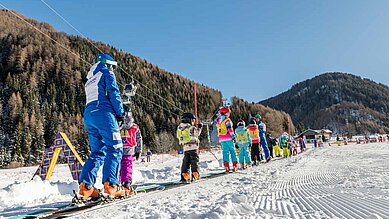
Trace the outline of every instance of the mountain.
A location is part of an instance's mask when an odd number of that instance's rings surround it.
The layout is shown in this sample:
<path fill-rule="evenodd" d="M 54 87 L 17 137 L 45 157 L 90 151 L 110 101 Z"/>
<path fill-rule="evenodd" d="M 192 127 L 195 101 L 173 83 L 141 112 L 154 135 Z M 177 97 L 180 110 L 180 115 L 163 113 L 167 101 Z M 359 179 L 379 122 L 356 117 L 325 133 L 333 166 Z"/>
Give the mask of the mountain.
<path fill-rule="evenodd" d="M 193 111 L 193 85 L 197 85 L 198 114 L 201 121 L 210 119 L 222 103 L 222 96 L 220 91 L 194 82 L 174 73 L 169 72 L 140 58 L 100 42 L 96 42 L 77 36 L 73 36 L 57 31 L 48 24 L 29 19 L 19 14 L 17 15 L 27 21 L 30 25 L 17 17 L 10 11 L 2 9 L 0 13 L 0 167 L 6 166 L 12 161 L 18 165 L 31 165 L 40 161 L 45 146 L 49 146 L 58 131 L 62 131 L 66 133 L 84 159 L 89 153 L 88 139 L 83 124 L 83 111 L 85 103 L 84 85 L 90 65 L 100 50 L 113 56 L 121 68 L 115 70 L 118 83 L 124 85 L 129 82 L 134 81 L 138 88 L 137 93 L 132 100 L 132 110 L 136 121 L 140 126 L 144 141 L 145 148 L 149 148 L 154 152 L 164 152 L 176 150 L 178 146 L 175 134 L 179 120 L 180 114 L 186 111 Z M 202 137 L 203 142 L 207 142 L 207 136 L 204 130 Z M 34 29 L 31 25 L 38 29 L 41 33 Z"/>
<path fill-rule="evenodd" d="M 334 72 L 332 73 L 325 73 L 308 80 L 295 84 L 289 90 L 278 95 L 260 102 L 260 103 L 286 112 L 290 114 L 297 129 L 301 130 L 308 127 L 315 129 L 327 128 L 342 134 L 356 134 L 385 133 L 389 133 L 389 87 L 385 85 L 347 73 Z"/>

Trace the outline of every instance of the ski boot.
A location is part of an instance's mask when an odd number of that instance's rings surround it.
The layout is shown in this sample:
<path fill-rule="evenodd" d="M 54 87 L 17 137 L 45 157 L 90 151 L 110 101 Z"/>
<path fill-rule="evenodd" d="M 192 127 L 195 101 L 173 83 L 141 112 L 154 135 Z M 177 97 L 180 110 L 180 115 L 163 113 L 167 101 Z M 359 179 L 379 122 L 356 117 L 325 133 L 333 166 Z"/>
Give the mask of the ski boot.
<path fill-rule="evenodd" d="M 245 164 L 243 163 L 241 163 L 241 169 L 246 169 Z"/>
<path fill-rule="evenodd" d="M 92 186 L 92 185 L 82 182 L 79 186 L 79 190 L 78 195 L 76 192 L 75 194 L 74 201 L 77 202 L 76 198 L 77 200 L 81 202 L 84 201 L 91 199 L 98 199 L 100 196 L 99 190 Z"/>
<path fill-rule="evenodd" d="M 191 175 L 188 173 L 183 173 L 181 174 L 182 178 L 181 176 L 181 181 L 185 183 L 190 183 L 192 179 L 191 180 Z"/>
<path fill-rule="evenodd" d="M 269 162 L 272 158 L 270 155 L 266 160 L 266 162 Z"/>
<path fill-rule="evenodd" d="M 200 179 L 200 176 L 198 172 L 192 172 L 192 181 L 196 181 Z"/>
<path fill-rule="evenodd" d="M 229 162 L 224 162 L 224 166 L 227 174 L 228 173 L 230 172 Z"/>
<path fill-rule="evenodd" d="M 128 195 L 135 195 L 136 193 L 132 185 L 131 186 L 132 182 L 130 181 L 125 181 L 127 182 L 123 182 L 122 185 L 124 190 L 127 191 Z"/>
<path fill-rule="evenodd" d="M 108 196 L 109 199 L 124 197 L 129 195 L 129 192 L 124 189 L 123 188 L 123 187 L 116 184 L 114 184 L 109 182 L 105 182 L 104 185 L 104 191 Z"/>
<path fill-rule="evenodd" d="M 233 171 L 236 172 L 239 170 L 238 163 L 237 162 L 233 162 Z"/>

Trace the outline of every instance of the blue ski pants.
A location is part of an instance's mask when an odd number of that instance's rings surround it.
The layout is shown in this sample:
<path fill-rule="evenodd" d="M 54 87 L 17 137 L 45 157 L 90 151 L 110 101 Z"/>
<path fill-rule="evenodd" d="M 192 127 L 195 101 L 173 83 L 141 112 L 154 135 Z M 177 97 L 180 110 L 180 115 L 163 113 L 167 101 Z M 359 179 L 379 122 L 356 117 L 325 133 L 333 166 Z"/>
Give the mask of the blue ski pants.
<path fill-rule="evenodd" d="M 119 184 L 118 176 L 123 150 L 122 139 L 121 141 L 120 130 L 116 118 L 112 113 L 100 110 L 96 110 L 92 111 L 84 111 L 84 125 L 87 131 L 91 150 L 89 157 L 85 162 L 80 176 L 79 183 L 83 182 L 87 184 L 94 185 L 96 181 L 97 173 L 101 166 L 103 164 L 103 174 L 102 182 L 109 182 L 115 184 Z"/>
<path fill-rule="evenodd" d="M 261 134 L 260 132 L 260 143 L 262 147 L 263 151 L 265 155 L 265 159 L 266 159 L 270 156 L 270 152 L 268 147 L 266 139 L 265 134 L 263 131 Z"/>
<path fill-rule="evenodd" d="M 248 146 L 240 146 L 239 157 L 239 162 L 242 163 L 251 164 L 250 155 L 249 151 L 248 150 Z"/>
<path fill-rule="evenodd" d="M 230 140 L 226 141 L 220 142 L 222 147 L 223 158 L 223 162 L 230 162 L 230 154 L 231 156 L 232 162 L 237 162 L 237 160 L 235 148 L 233 140 Z"/>

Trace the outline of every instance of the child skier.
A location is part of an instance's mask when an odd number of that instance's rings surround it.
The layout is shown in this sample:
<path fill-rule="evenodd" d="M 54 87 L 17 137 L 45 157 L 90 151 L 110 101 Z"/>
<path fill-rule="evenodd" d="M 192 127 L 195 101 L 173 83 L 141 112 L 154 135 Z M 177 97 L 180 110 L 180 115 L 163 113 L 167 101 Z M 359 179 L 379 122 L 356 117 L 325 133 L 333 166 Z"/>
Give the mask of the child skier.
<path fill-rule="evenodd" d="M 187 112 L 182 114 L 181 118 L 181 122 L 177 130 L 177 137 L 181 146 L 183 146 L 184 154 L 183 162 L 181 168 L 181 182 L 190 182 L 194 180 L 199 180 L 200 176 L 198 172 L 198 166 L 199 158 L 198 154 L 199 142 L 199 137 L 202 128 L 202 124 L 198 124 L 198 129 L 195 125 L 196 117 L 191 113 Z M 189 173 L 189 169 L 191 169 L 191 174 Z"/>
<path fill-rule="evenodd" d="M 256 121 L 252 118 L 251 117 L 248 129 L 249 131 L 250 137 L 252 141 L 251 152 L 251 159 L 253 163 L 253 165 L 257 165 L 257 160 L 259 164 L 261 159 L 260 156 L 261 151 L 260 153 L 259 143 L 260 145 L 259 129 L 255 122 Z"/>
<path fill-rule="evenodd" d="M 280 157 L 281 156 L 280 153 L 280 146 L 278 141 L 275 137 L 274 142 L 275 140 L 275 146 L 272 148 L 274 148 L 274 152 L 276 157 Z"/>
<path fill-rule="evenodd" d="M 133 119 L 131 114 L 127 111 L 125 118 L 121 127 L 121 135 L 123 146 L 123 154 L 121 162 L 120 171 L 120 180 L 125 190 L 128 190 L 129 195 L 134 194 L 133 189 L 131 185 L 133 181 L 132 179 L 133 167 L 133 162 L 136 154 L 141 154 L 142 150 L 143 144 L 142 136 L 138 124 L 133 123 Z"/>
<path fill-rule="evenodd" d="M 251 166 L 250 155 L 248 149 L 248 148 L 251 144 L 251 140 L 249 131 L 247 130 L 245 126 L 245 122 L 242 120 L 240 120 L 237 124 L 237 128 L 235 131 L 235 132 L 237 139 L 237 144 L 239 147 L 239 161 L 241 165 L 241 168 L 244 169 Z"/>
<path fill-rule="evenodd" d="M 288 157 L 290 152 L 289 152 L 288 135 L 285 131 L 280 137 L 279 143 L 281 148 L 282 148 L 283 154 L 283 158 Z"/>
<path fill-rule="evenodd" d="M 224 167 L 225 167 L 227 173 L 229 173 L 230 169 L 229 163 L 230 161 L 230 154 L 233 164 L 233 168 L 234 172 L 239 170 L 237 162 L 236 152 L 234 147 L 234 143 L 236 139 L 236 137 L 233 130 L 233 124 L 230 118 L 229 117 L 231 112 L 229 108 L 224 107 L 219 110 L 219 114 L 215 121 L 218 132 L 219 142 L 221 143 L 223 154 Z"/>

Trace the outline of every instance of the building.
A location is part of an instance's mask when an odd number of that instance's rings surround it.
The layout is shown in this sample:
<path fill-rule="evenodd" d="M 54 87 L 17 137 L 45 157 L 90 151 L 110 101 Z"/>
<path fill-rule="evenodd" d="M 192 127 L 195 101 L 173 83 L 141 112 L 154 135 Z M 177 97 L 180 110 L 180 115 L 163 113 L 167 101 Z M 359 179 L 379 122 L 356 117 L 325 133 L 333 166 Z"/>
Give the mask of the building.
<path fill-rule="evenodd" d="M 313 142 L 314 139 L 318 139 L 322 140 L 322 136 L 324 136 L 324 141 L 328 141 L 330 138 L 332 134 L 332 131 L 327 129 L 315 130 L 311 129 L 307 129 L 299 135 L 297 136 L 300 137 L 306 137 L 304 138 L 308 141 L 306 142 Z"/>

